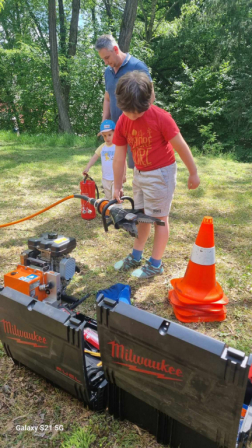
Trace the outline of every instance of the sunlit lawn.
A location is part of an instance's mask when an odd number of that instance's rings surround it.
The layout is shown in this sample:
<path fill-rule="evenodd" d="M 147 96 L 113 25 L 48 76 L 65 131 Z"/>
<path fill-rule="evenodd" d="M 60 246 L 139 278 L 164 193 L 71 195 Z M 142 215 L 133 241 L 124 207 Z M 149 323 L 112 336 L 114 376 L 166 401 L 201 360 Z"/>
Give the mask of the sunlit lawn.
<path fill-rule="evenodd" d="M 196 157 L 202 185 L 195 191 L 186 190 L 187 172 L 182 163 L 178 162 L 178 183 L 170 217 L 170 240 L 164 256 L 165 274 L 150 281 L 140 282 L 125 273 L 116 274 L 113 268 L 114 262 L 125 256 L 131 251 L 133 240 L 127 233 L 110 228 L 107 234 L 103 231 L 100 215 L 90 222 L 81 219 L 80 200 L 71 199 L 32 219 L 16 225 L 0 229 L 1 253 L 0 267 L 1 285 L 3 281 L 3 275 L 13 269 L 19 261 L 20 252 L 27 247 L 27 238 L 54 230 L 66 236 L 76 237 L 77 247 L 72 253 L 81 271 L 71 282 L 68 292 L 80 298 L 84 291 L 92 294 L 80 310 L 95 318 L 95 295 L 97 290 L 106 288 L 117 282 L 130 283 L 132 290 L 132 303 L 143 309 L 177 322 L 167 298 L 171 279 L 184 275 L 195 239 L 204 216 L 212 216 L 214 220 L 216 255 L 216 277 L 230 301 L 227 307 L 227 319 L 223 322 L 186 324 L 191 328 L 225 342 L 230 346 L 243 350 L 248 354 L 252 351 L 252 297 L 251 267 L 252 245 L 252 221 L 251 164 L 238 163 L 227 158 Z M 129 422 L 119 423 L 106 414 L 97 415 L 83 408 L 82 404 L 61 390 L 55 389 L 44 380 L 24 368 L 18 369 L 0 349 L 1 386 L 8 385 L 7 392 L 1 392 L 2 443 L 6 447 L 21 447 L 64 446 L 89 447 L 159 447 L 154 438 Z M 79 183 L 82 179 L 81 171 L 95 148 L 95 142 L 76 138 L 66 146 L 64 140 L 51 140 L 41 136 L 36 139 L 9 137 L 3 132 L 0 136 L 0 224 L 11 222 L 32 214 L 70 194 L 79 193 Z M 41 438 L 29 432 L 19 433 L 15 428 L 17 422 L 21 424 L 49 423 L 65 425 L 63 433 L 47 433 Z M 89 173 L 101 188 L 101 167 L 98 162 Z M 128 176 L 125 193 L 131 196 L 132 171 L 128 169 Z M 146 247 L 145 256 L 151 255 L 152 237 Z M 79 437 L 86 441 L 81 446 L 76 441 Z"/>

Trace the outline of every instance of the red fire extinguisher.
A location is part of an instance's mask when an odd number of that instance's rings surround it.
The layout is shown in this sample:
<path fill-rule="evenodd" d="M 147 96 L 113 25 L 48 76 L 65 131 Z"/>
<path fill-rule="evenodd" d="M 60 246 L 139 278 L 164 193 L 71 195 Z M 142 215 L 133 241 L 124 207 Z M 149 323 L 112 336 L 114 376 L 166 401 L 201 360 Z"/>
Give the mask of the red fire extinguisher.
<path fill-rule="evenodd" d="M 82 194 L 89 197 L 90 198 L 96 198 L 96 191 L 97 193 L 97 199 L 99 198 L 99 194 L 98 189 L 95 182 L 94 181 L 90 176 L 86 175 L 84 178 L 84 180 L 80 182 L 80 186 L 81 194 Z M 86 200 L 81 199 L 81 216 L 83 219 L 90 220 L 95 218 L 96 216 L 96 211 L 93 205 L 89 204 Z M 87 177 L 89 177 L 89 180 L 87 180 Z"/>

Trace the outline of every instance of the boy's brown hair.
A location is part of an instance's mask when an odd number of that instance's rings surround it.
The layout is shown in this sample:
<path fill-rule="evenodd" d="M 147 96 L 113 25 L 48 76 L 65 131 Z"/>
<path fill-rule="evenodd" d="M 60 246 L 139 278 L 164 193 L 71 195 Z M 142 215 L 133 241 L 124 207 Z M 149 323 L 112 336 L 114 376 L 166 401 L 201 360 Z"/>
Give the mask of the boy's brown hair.
<path fill-rule="evenodd" d="M 140 113 L 145 111 L 149 108 L 151 99 L 152 91 L 152 83 L 148 77 L 144 72 L 138 71 L 133 71 L 127 73 L 120 78 L 117 84 L 116 89 L 116 93 L 117 105 L 122 111 L 129 112 L 136 112 Z"/>

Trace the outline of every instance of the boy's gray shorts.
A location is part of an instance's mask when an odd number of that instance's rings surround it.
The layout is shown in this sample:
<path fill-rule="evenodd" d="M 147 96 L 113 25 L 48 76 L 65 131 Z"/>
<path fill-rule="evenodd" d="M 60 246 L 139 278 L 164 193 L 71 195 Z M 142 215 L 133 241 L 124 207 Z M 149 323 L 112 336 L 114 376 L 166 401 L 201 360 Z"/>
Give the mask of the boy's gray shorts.
<path fill-rule="evenodd" d="M 176 184 L 177 166 L 176 162 L 173 164 L 165 167 L 150 171 L 140 171 L 134 168 L 133 187 L 133 195 L 134 197 L 135 209 L 144 209 L 145 214 L 155 217 L 164 217 L 169 215 L 173 196 Z"/>

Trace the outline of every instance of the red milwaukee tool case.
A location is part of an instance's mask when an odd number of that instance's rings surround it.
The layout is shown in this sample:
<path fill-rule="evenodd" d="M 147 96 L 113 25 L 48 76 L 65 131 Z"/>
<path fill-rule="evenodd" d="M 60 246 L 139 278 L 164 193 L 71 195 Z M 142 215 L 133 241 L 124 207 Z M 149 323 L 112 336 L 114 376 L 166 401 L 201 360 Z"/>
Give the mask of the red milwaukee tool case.
<path fill-rule="evenodd" d="M 223 343 L 199 333 L 127 304 L 107 299 L 100 295 L 97 301 L 97 322 L 81 313 L 71 314 L 58 307 L 39 301 L 6 286 L 0 292 L 0 338 L 7 354 L 17 363 L 24 365 L 81 400 L 92 409 L 99 411 L 108 407 L 110 413 L 119 418 L 125 418 L 154 434 L 160 443 L 169 444 L 170 448 L 249 448 L 248 444 L 252 420 L 252 406 L 248 407 L 242 426 L 239 432 L 240 417 L 246 389 L 249 368 L 252 362 L 252 355 L 248 358 L 244 353 L 227 347 Z M 88 328 L 92 330 L 98 330 L 102 367 L 98 367 L 100 359 L 86 353 L 83 331 Z"/>

